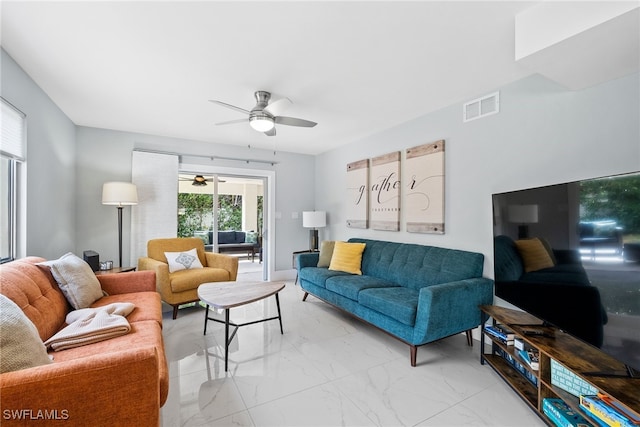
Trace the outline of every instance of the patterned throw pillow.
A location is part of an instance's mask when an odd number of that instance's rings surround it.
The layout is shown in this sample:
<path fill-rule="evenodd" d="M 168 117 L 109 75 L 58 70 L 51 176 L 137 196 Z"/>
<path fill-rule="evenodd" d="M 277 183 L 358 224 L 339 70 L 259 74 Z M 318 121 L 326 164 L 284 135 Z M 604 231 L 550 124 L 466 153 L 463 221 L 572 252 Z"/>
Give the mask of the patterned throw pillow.
<path fill-rule="evenodd" d="M 178 252 L 165 252 L 165 256 L 168 262 L 169 266 L 169 272 L 171 273 L 182 270 L 195 269 L 203 267 L 198 257 L 196 247 L 188 251 Z"/>
<path fill-rule="evenodd" d="M 362 275 L 361 266 L 363 252 L 365 248 L 366 243 L 352 243 L 337 241 L 335 243 L 334 249 L 329 268 L 331 270 L 341 271 L 358 275 Z"/>

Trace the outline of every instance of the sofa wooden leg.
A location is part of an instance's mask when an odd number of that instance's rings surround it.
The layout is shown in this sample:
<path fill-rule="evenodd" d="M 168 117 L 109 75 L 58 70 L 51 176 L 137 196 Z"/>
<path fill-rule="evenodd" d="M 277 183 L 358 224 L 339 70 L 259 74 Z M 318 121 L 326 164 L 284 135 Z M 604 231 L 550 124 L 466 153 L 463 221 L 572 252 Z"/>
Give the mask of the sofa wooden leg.
<path fill-rule="evenodd" d="M 467 342 L 468 346 L 472 347 L 473 345 L 472 330 L 470 329 L 466 331 Z"/>
<path fill-rule="evenodd" d="M 173 319 L 175 320 L 177 318 L 179 306 L 178 304 L 174 305 L 173 306 Z"/>
<path fill-rule="evenodd" d="M 306 299 L 308 296 L 309 295 L 308 292 L 304 292 L 306 293 L 303 295 L 302 301 L 306 301 Z"/>
<path fill-rule="evenodd" d="M 410 348 L 410 358 L 411 366 L 414 367 L 416 366 L 417 352 L 417 346 L 411 345 Z"/>

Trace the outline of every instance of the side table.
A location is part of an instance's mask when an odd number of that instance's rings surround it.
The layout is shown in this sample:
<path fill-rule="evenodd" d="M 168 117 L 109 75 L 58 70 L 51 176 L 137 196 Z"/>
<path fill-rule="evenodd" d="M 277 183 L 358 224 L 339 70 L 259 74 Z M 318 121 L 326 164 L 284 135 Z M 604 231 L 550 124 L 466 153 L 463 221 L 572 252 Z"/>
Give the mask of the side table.
<path fill-rule="evenodd" d="M 131 266 L 127 267 L 115 267 L 109 270 L 101 270 L 95 271 L 95 275 L 101 275 L 114 274 L 127 272 L 131 272 L 136 270 L 136 266 Z"/>

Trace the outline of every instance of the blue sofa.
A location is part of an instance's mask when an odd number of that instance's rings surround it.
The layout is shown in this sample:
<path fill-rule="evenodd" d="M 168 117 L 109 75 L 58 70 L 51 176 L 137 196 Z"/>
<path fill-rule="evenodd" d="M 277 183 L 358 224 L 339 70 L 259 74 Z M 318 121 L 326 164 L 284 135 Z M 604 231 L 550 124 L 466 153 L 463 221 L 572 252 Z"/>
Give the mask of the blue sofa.
<path fill-rule="evenodd" d="M 299 255 L 296 260 L 301 287 L 305 291 L 303 302 L 311 294 L 377 327 L 410 346 L 410 359 L 412 367 L 416 365 L 417 347 L 462 332 L 467 332 L 468 345 L 472 345 L 471 330 L 481 324 L 483 318 L 478 306 L 493 303 L 493 281 L 482 277 L 484 256 L 478 253 L 421 245 L 353 238 L 348 241 L 366 243 L 362 258 L 362 276 L 318 267 L 319 253 L 307 253 Z"/>
<path fill-rule="evenodd" d="M 260 242 L 258 242 L 257 233 L 251 232 L 254 236 L 255 241 L 247 241 L 248 232 L 229 230 L 231 231 L 218 231 L 218 253 L 235 253 L 239 252 L 247 254 L 249 258 L 250 256 L 253 263 L 256 253 L 259 253 L 260 257 L 260 261 L 262 261 Z M 205 251 L 210 252 L 213 250 L 213 231 L 208 231 L 208 239 L 205 243 Z"/>

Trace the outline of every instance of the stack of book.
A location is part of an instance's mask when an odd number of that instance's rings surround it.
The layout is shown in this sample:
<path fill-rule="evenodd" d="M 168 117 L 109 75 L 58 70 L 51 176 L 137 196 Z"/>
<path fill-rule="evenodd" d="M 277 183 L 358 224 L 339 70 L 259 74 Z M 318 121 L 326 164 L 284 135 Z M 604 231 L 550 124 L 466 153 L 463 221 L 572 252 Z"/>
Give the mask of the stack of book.
<path fill-rule="evenodd" d="M 538 380 L 535 374 L 526 369 L 519 361 L 506 351 L 505 352 L 502 348 L 498 348 L 497 351 L 499 355 L 503 358 L 512 366 L 519 372 L 530 382 L 535 386 L 537 386 Z"/>
<path fill-rule="evenodd" d="M 525 347 L 524 349 L 518 351 L 518 354 L 523 361 L 533 370 L 539 370 L 539 353 L 537 349 L 529 347 Z"/>
<path fill-rule="evenodd" d="M 580 395 L 580 406 L 586 413 L 601 425 L 616 427 L 636 427 L 640 426 L 640 418 L 636 415 L 618 403 L 610 399 L 608 396 L 599 393 L 596 395 Z"/>
<path fill-rule="evenodd" d="M 484 329 L 486 333 L 493 337 L 502 343 L 506 345 L 514 345 L 515 335 L 513 331 L 504 325 L 497 324 L 495 325 L 485 325 Z"/>
<path fill-rule="evenodd" d="M 591 425 L 585 418 L 575 411 L 563 401 L 557 398 L 544 398 L 542 408 L 544 413 L 556 426 L 567 427 L 586 427 Z"/>

